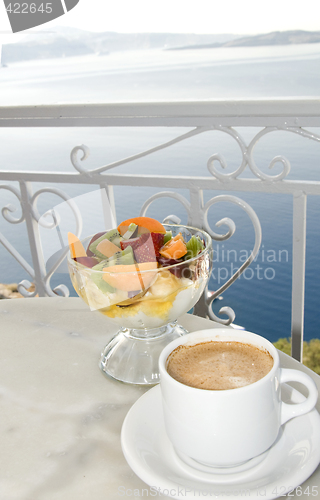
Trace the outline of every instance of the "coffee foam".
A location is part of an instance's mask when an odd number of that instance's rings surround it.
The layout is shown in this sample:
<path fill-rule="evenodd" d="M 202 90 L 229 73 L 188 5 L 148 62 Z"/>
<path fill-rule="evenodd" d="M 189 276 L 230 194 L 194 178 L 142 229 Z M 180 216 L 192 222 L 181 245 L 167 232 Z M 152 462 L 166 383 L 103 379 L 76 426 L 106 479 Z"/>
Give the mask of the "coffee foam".
<path fill-rule="evenodd" d="M 167 362 L 167 371 L 173 378 L 182 383 L 189 386 L 203 389 L 214 390 L 225 390 L 237 388 L 252 384 L 265 376 L 271 369 L 273 365 L 273 359 L 269 352 L 253 345 L 235 341 L 210 341 L 192 345 L 182 345 L 177 347 L 169 356 Z"/>

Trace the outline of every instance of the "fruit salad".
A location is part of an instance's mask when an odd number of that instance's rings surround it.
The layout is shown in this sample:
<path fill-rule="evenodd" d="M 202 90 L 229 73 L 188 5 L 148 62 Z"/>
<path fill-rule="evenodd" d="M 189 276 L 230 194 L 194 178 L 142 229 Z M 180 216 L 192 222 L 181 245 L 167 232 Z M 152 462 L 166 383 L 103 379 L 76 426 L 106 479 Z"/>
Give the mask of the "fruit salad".
<path fill-rule="evenodd" d="M 70 253 L 68 261 L 71 280 L 78 295 L 94 310 L 98 310 L 123 327 L 136 328 L 156 328 L 176 319 L 191 308 L 198 300 L 206 284 L 209 272 L 209 262 L 207 248 L 211 245 L 211 241 L 204 232 L 182 226 L 167 226 L 150 217 L 136 217 L 122 222 L 117 228 L 98 233 L 82 243 L 72 232 L 68 234 Z"/>

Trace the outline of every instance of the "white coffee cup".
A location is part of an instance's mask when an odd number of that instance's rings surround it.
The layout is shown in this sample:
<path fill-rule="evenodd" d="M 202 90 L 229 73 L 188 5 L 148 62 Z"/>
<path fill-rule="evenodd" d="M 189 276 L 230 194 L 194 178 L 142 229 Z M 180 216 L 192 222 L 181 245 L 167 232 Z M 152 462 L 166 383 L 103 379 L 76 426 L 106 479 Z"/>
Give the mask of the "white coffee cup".
<path fill-rule="evenodd" d="M 292 418 L 306 413 L 313 409 L 317 401 L 318 395 L 316 384 L 307 374 L 297 370 L 281 368 L 277 349 L 266 339 L 250 332 L 223 328 L 193 332 L 173 341 L 162 351 L 159 360 L 161 394 L 166 432 L 175 450 L 181 458 L 190 459 L 204 465 L 214 467 L 230 467 L 238 465 L 260 455 L 271 447 L 276 440 L 282 425 Z M 274 361 L 273 367 L 268 374 L 261 379 L 247 386 L 226 390 L 207 390 L 188 386 L 172 378 L 167 372 L 166 365 L 169 354 L 180 345 L 190 346 L 209 341 L 234 341 L 253 345 L 269 352 Z M 281 384 L 290 381 L 300 382 L 310 391 L 305 401 L 297 404 L 287 404 L 281 401 Z"/>

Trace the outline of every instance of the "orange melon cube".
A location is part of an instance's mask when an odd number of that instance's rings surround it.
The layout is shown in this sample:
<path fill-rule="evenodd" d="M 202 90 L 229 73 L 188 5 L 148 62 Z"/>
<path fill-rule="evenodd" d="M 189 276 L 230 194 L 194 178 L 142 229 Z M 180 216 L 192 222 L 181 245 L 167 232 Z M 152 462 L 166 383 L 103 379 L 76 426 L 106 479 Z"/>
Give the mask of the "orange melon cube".
<path fill-rule="evenodd" d="M 183 240 L 179 238 L 177 239 L 172 238 L 172 239 L 161 248 L 159 252 L 162 256 L 169 259 L 173 259 L 177 260 L 184 256 L 187 252 L 187 248 Z"/>
<path fill-rule="evenodd" d="M 87 255 L 86 251 L 83 246 L 81 242 L 77 236 L 70 232 L 68 232 L 68 242 L 70 250 L 71 258 L 73 258 L 86 257 Z"/>
<path fill-rule="evenodd" d="M 173 241 L 182 240 L 184 243 L 184 239 L 181 232 L 179 232 L 176 236 L 172 238 Z"/>
<path fill-rule="evenodd" d="M 108 239 L 104 239 L 97 245 L 96 250 L 97 250 L 108 258 L 112 256 L 117 252 L 121 251 L 121 249 L 109 240 Z"/>
<path fill-rule="evenodd" d="M 103 268 L 103 279 L 111 286 L 120 290 L 127 291 L 134 291 L 148 288 L 155 277 L 157 272 L 157 262 L 144 262 L 144 263 L 124 265 L 116 265 Z"/>

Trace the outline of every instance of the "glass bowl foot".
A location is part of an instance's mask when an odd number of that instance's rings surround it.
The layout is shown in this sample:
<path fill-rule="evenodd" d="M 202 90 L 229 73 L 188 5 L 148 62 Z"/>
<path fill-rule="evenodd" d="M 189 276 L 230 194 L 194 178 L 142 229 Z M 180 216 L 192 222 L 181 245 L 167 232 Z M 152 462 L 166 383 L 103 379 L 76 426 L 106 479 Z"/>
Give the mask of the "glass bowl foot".
<path fill-rule="evenodd" d="M 188 331 L 174 322 L 159 328 L 153 329 L 137 329 L 121 328 L 106 346 L 101 355 L 99 366 L 103 373 L 117 380 L 127 383 L 141 385 L 153 385 L 159 383 L 160 377 L 158 366 L 159 355 L 164 347 L 173 340 L 188 333 Z"/>

